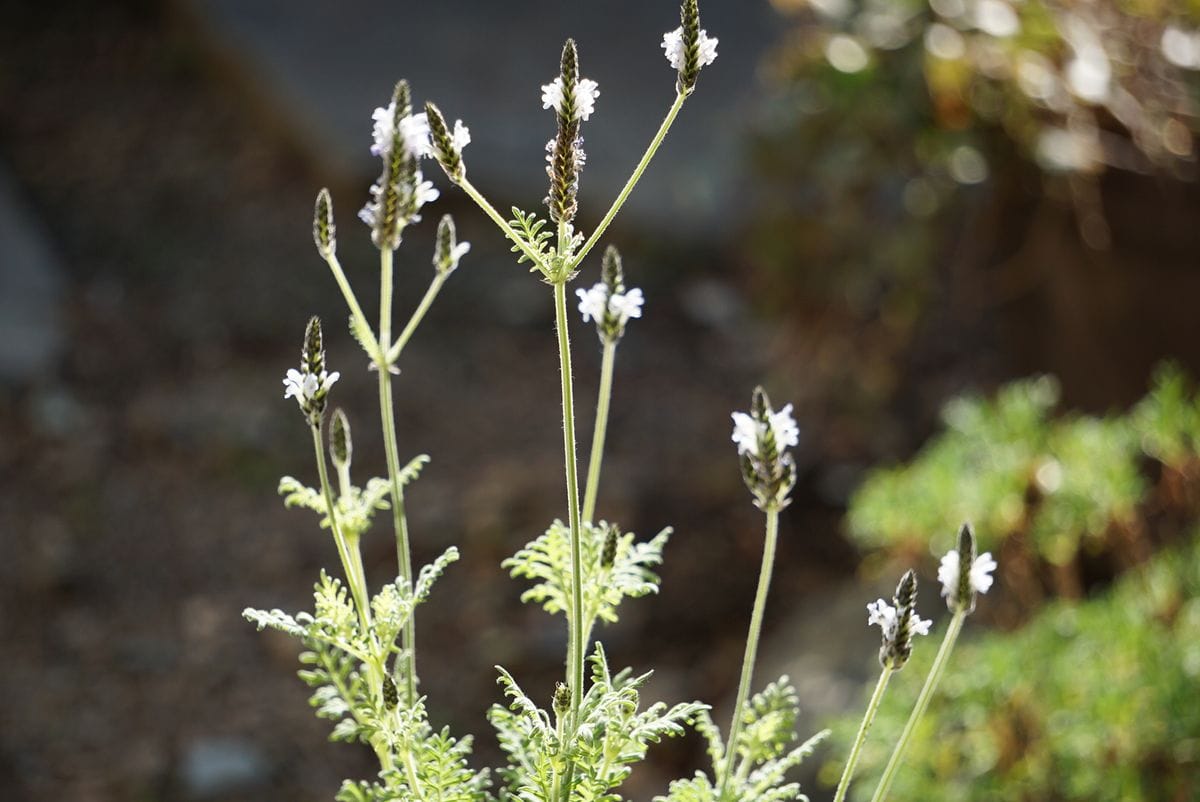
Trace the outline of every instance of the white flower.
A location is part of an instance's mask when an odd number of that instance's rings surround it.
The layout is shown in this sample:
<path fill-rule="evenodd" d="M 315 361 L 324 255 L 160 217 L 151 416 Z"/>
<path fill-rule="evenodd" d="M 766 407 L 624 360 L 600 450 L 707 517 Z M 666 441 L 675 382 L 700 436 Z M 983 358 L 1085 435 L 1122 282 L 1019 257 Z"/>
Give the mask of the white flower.
<path fill-rule="evenodd" d="M 958 592 L 960 576 L 960 555 L 957 549 L 952 549 L 941 560 L 937 576 L 942 585 L 941 594 L 949 600 L 953 599 Z M 990 552 L 984 552 L 975 559 L 969 570 L 969 585 L 972 593 L 986 593 L 992 585 L 994 580 L 991 573 L 998 567 Z"/>
<path fill-rule="evenodd" d="M 685 47 L 683 39 L 683 31 L 682 26 L 665 34 L 661 45 L 672 67 L 678 71 L 684 69 Z M 711 64 L 717 56 L 718 39 L 708 37 L 705 30 L 700 30 L 698 37 L 699 65 L 702 67 Z"/>
<path fill-rule="evenodd" d="M 585 78 L 577 81 L 575 87 L 575 118 L 586 121 L 594 111 L 595 101 L 599 94 L 597 81 Z M 544 109 L 552 108 L 557 112 L 561 113 L 563 100 L 563 86 L 561 76 L 550 83 L 542 86 L 542 100 Z"/>
<path fill-rule="evenodd" d="M 394 134 L 393 122 L 395 111 L 395 104 L 393 100 L 387 107 L 377 107 L 372 114 L 374 143 L 370 149 L 372 155 L 381 156 L 389 152 Z"/>
<path fill-rule="evenodd" d="M 621 328 L 632 318 L 640 318 L 644 299 L 642 291 L 638 288 L 630 289 L 623 293 L 613 293 L 610 298 L 607 285 L 599 281 L 589 289 L 576 289 L 576 295 L 580 298 L 579 309 L 585 322 L 593 320 L 599 323 L 605 322 L 606 318 L 614 323 L 617 328 Z"/>
<path fill-rule="evenodd" d="M 340 377 L 340 372 L 329 373 L 325 371 L 315 374 L 294 369 L 289 369 L 283 382 L 285 386 L 285 393 L 284 398 L 295 397 L 302 410 L 307 411 L 318 394 L 325 394 Z"/>
<path fill-rule="evenodd" d="M 750 453 L 758 458 L 758 443 L 761 432 L 760 425 L 750 415 L 740 412 L 735 412 L 731 414 L 735 425 L 731 440 L 738 445 L 738 454 Z M 772 413 L 768 416 L 768 424 L 774 435 L 778 450 L 798 445 L 799 429 L 792 415 L 793 405 L 788 404 L 780 410 Z"/>
<path fill-rule="evenodd" d="M 414 158 L 428 158 L 433 156 L 433 148 L 427 112 L 403 117 L 400 121 L 400 135 L 406 151 Z M 393 124 L 395 110 L 394 101 L 385 108 L 376 108 L 372 116 L 374 121 L 373 133 L 374 143 L 371 148 L 371 154 L 378 156 L 384 156 L 390 153 L 391 145 L 395 132 Z M 453 146 L 460 152 L 471 140 L 469 129 L 460 120 L 456 120 L 452 137 Z"/>
<path fill-rule="evenodd" d="M 868 616 L 868 625 L 879 625 L 883 632 L 884 641 L 890 642 L 895 639 L 899 622 L 896 608 L 883 599 L 867 604 Z M 933 621 L 919 618 L 914 609 L 912 615 L 910 627 L 913 635 L 928 635 Z"/>

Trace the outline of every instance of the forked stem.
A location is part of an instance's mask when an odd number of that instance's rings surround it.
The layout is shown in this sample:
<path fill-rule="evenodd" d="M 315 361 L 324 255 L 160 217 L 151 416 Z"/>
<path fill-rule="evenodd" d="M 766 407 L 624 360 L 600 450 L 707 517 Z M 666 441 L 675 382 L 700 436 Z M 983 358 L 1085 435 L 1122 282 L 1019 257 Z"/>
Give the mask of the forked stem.
<path fill-rule="evenodd" d="M 914 707 L 898 741 L 895 746 L 872 798 L 872 802 L 882 802 L 887 796 L 915 728 L 925 712 L 934 691 L 939 683 L 961 630 L 967 613 L 960 609 L 952 618 Z"/>

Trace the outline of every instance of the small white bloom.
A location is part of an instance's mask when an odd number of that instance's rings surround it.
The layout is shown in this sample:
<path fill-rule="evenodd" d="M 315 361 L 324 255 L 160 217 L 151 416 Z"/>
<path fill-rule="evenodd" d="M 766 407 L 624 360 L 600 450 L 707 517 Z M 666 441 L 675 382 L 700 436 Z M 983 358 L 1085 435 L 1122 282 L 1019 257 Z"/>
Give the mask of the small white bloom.
<path fill-rule="evenodd" d="M 868 625 L 879 625 L 883 633 L 884 639 L 889 642 L 895 639 L 899 623 L 897 610 L 884 599 L 880 599 L 867 605 L 868 613 Z M 910 624 L 911 632 L 915 635 L 928 635 L 932 624 L 931 620 L 923 619 L 913 610 Z"/>
<path fill-rule="evenodd" d="M 672 67 L 678 71 L 684 68 L 685 49 L 682 25 L 678 28 L 664 34 L 661 46 Z M 717 54 L 718 39 L 708 37 L 705 30 L 700 30 L 698 37 L 699 65 L 703 67 L 714 62 Z"/>
<path fill-rule="evenodd" d="M 792 413 L 794 405 L 788 404 L 780 410 L 771 413 L 768 419 L 768 423 L 775 437 L 777 448 L 782 451 L 786 447 L 797 446 L 799 437 L 799 430 Z M 737 444 L 739 454 L 750 453 L 757 457 L 760 432 L 759 424 L 748 414 L 735 411 L 732 416 L 735 425 L 732 437 L 733 442 Z"/>
<path fill-rule="evenodd" d="M 430 136 L 430 130 L 427 113 L 422 113 L 405 117 L 400 122 L 400 132 L 406 151 L 414 158 L 428 157 L 432 155 L 432 144 Z"/>
<path fill-rule="evenodd" d="M 326 393 L 340 377 L 340 372 L 329 373 L 323 370 L 318 374 L 300 371 L 296 369 L 289 369 L 283 382 L 285 389 L 284 398 L 295 397 L 303 410 L 308 406 L 319 393 Z"/>
<path fill-rule="evenodd" d="M 969 585 L 973 593 L 987 593 L 995 580 L 990 574 L 998 567 L 990 552 L 984 552 L 975 559 L 969 570 Z M 957 549 L 952 549 L 941 560 L 937 576 L 942 585 L 941 594 L 949 600 L 957 594 L 960 576 L 960 556 Z"/>
<path fill-rule="evenodd" d="M 471 142 L 471 138 L 469 128 L 463 124 L 461 120 L 456 120 L 452 136 L 452 142 L 454 149 L 461 153 L 464 148 Z"/>
<path fill-rule="evenodd" d="M 466 241 L 455 244 L 448 255 L 448 265 L 445 269 L 446 274 L 457 269 L 460 259 L 471 249 L 471 243 Z"/>
<path fill-rule="evenodd" d="M 374 142 L 370 149 L 372 155 L 381 156 L 389 152 L 394 134 L 393 122 L 395 110 L 394 101 L 386 107 L 376 108 L 372 115 L 373 123 L 373 134 Z"/>
<path fill-rule="evenodd" d="M 620 326 L 624 326 L 630 318 L 641 318 L 641 308 L 644 302 L 642 291 L 638 287 L 622 293 L 614 293 L 608 301 L 608 311 L 617 318 Z"/>
<path fill-rule="evenodd" d="M 597 81 L 585 78 L 577 81 L 575 87 L 575 118 L 586 121 L 594 111 L 595 101 L 599 94 Z M 544 109 L 552 108 L 557 112 L 561 113 L 563 100 L 563 86 L 561 76 L 550 83 L 542 86 L 542 100 Z"/>
<path fill-rule="evenodd" d="M 603 320 L 608 304 L 608 291 L 606 285 L 601 282 L 588 289 L 576 289 L 576 295 L 580 298 L 579 309 L 585 322 L 595 321 L 599 322 Z"/>

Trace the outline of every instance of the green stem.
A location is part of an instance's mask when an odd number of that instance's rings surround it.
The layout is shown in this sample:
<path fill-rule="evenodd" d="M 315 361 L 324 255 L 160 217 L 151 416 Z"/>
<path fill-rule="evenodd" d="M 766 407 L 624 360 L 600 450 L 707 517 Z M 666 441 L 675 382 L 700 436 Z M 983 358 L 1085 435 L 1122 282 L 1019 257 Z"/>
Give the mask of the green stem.
<path fill-rule="evenodd" d="M 391 383 L 391 377 L 386 360 L 377 360 L 380 407 L 388 472 L 391 486 L 392 517 L 397 544 L 397 559 L 400 578 L 408 587 L 412 587 L 413 579 L 408 528 L 401 480 Z M 388 353 L 391 328 L 391 311 L 393 268 L 392 251 L 385 248 L 381 252 L 379 351 L 381 355 Z M 405 697 L 410 707 L 416 702 L 415 645 L 415 627 L 414 616 L 408 615 L 402 632 L 401 645 L 405 663 L 404 680 Z"/>
<path fill-rule="evenodd" d="M 576 448 L 574 422 L 571 358 L 567 315 L 565 282 L 554 283 L 554 293 L 559 352 L 562 397 L 565 467 L 572 567 L 572 597 L 569 626 L 568 684 L 572 691 L 572 732 L 578 725 L 578 711 L 583 692 L 584 663 L 583 628 L 582 565 L 580 537 L 581 533 Z"/>
<path fill-rule="evenodd" d="M 666 135 L 683 105 L 686 95 L 679 93 L 660 126 L 631 175 L 614 202 L 591 235 L 571 261 L 565 273 L 569 274 L 580 264 L 590 250 L 595 246 L 625 202 L 632 190 L 636 186 Z"/>
<path fill-rule="evenodd" d="M 743 721 L 743 709 L 748 698 L 771 578 L 777 542 L 779 510 L 773 507 L 766 510 L 766 528 L 763 555 L 756 596 L 752 613 L 740 678 L 726 749 L 725 761 L 719 780 L 718 800 L 725 800 L 737 752 L 737 743 Z"/>
<path fill-rule="evenodd" d="M 872 802 L 881 802 L 885 799 L 901 763 L 909 741 L 919 721 L 923 716 L 934 691 L 939 683 L 966 617 L 966 612 L 960 611 L 954 614 L 910 716 L 894 749 L 872 798 Z"/>
<path fill-rule="evenodd" d="M 344 273 L 336 254 L 331 254 L 326 260 L 331 271 L 358 326 L 373 338 L 374 334 Z M 377 352 L 369 355 L 377 362 L 381 359 L 382 349 L 376 349 Z"/>
<path fill-rule="evenodd" d="M 605 342 L 603 350 L 597 408 L 582 514 L 582 520 L 589 522 L 593 521 L 603 454 L 612 387 L 613 370 L 616 342 Z"/>
<path fill-rule="evenodd" d="M 449 274 L 438 271 L 417 308 L 397 339 L 390 347 L 387 353 L 387 363 L 394 364 L 437 296 Z"/>
<path fill-rule="evenodd" d="M 895 670 L 890 666 L 885 666 L 882 670 L 879 678 L 869 702 L 856 736 L 835 794 L 834 802 L 842 802 L 846 795 L 864 743 L 890 679 Z"/>
<path fill-rule="evenodd" d="M 549 268 L 539 254 L 535 252 L 495 209 L 465 176 L 458 181 L 458 185 L 464 190 L 501 230 L 538 268 L 545 275 L 549 276 Z"/>
<path fill-rule="evenodd" d="M 365 578 L 358 573 L 355 561 L 340 526 L 328 474 L 322 436 L 322 428 L 319 423 L 311 427 L 320 482 L 330 522 L 330 526 L 349 589 L 355 602 L 365 637 L 371 633 L 370 611 L 366 601 Z"/>

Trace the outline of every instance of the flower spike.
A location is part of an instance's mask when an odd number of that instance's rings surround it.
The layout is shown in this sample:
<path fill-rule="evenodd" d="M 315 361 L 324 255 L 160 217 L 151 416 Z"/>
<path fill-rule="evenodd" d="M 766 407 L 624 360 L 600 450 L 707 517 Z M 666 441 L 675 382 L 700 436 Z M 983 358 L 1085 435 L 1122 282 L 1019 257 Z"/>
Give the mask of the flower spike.
<path fill-rule="evenodd" d="M 462 150 L 470 141 L 469 131 L 460 120 L 456 121 L 454 133 L 451 134 L 444 117 L 436 105 L 427 101 L 425 106 L 432 145 L 433 154 L 449 178 L 456 183 L 465 178 L 465 166 L 462 160 Z"/>
<path fill-rule="evenodd" d="M 580 134 L 581 120 L 587 120 L 594 110 L 595 100 L 599 93 L 595 81 L 579 78 L 578 52 L 573 39 L 568 39 L 564 46 L 560 62 L 560 75 L 550 83 L 542 86 L 543 108 L 553 108 L 557 118 L 557 135 L 547 143 L 547 172 L 551 180 L 549 195 L 546 200 L 552 220 L 557 223 L 570 222 L 576 214 L 579 177 L 586 158 Z"/>
<path fill-rule="evenodd" d="M 442 217 L 438 227 L 433 263 L 438 273 L 447 275 L 456 269 L 461 258 L 469 251 L 471 246 L 469 242 L 458 242 L 456 238 L 456 230 L 452 217 L 448 213 Z"/>
<path fill-rule="evenodd" d="M 923 620 L 916 614 L 915 605 L 917 582 L 914 571 L 910 570 L 903 575 L 893 598 L 894 606 L 881 599 L 867 605 L 869 625 L 879 624 L 882 631 L 882 642 L 879 654 L 880 663 L 884 667 L 899 670 L 905 665 L 911 655 L 913 635 L 928 635 L 932 620 Z"/>
<path fill-rule="evenodd" d="M 330 389 L 340 376 L 338 372 L 328 373 L 325 368 L 325 356 L 320 319 L 314 316 L 310 320 L 306 329 L 304 345 L 302 349 L 300 370 L 289 369 L 283 382 L 285 389 L 284 398 L 294 397 L 312 427 L 319 426 L 326 406 L 327 395 Z"/>
<path fill-rule="evenodd" d="M 589 289 L 577 289 L 576 293 L 580 300 L 578 307 L 585 322 L 594 319 L 601 344 L 617 343 L 623 336 L 626 323 L 632 318 L 640 318 L 644 298 L 641 290 L 636 288 L 627 290 L 624 284 L 621 258 L 616 248 L 610 245 L 605 251 L 602 270 L 602 280 Z"/>
<path fill-rule="evenodd" d="M 328 188 L 322 188 L 319 192 L 315 203 L 313 225 L 314 241 L 321 256 L 328 261 L 336 254 L 336 229 L 333 216 L 331 197 Z"/>
<path fill-rule="evenodd" d="M 334 464 L 340 470 L 351 463 L 353 449 L 350 425 L 344 410 L 339 407 L 333 411 L 331 418 L 330 437 L 330 453 Z"/>
<path fill-rule="evenodd" d="M 757 387 L 754 391 L 750 413 L 733 412 L 734 430 L 731 438 L 738 448 L 744 481 L 755 497 L 757 506 L 762 510 L 781 509 L 790 503 L 788 496 L 796 483 L 796 470 L 793 456 L 783 449 L 799 444 L 799 431 L 792 414 L 793 407 L 790 403 L 776 413 L 762 387 Z"/>
<path fill-rule="evenodd" d="M 670 65 L 678 71 L 677 92 L 682 95 L 690 95 L 694 90 L 700 69 L 712 63 L 716 59 L 718 39 L 708 37 L 706 31 L 699 28 L 699 13 L 697 0 L 685 0 L 681 6 L 681 27 L 664 34 L 662 46 Z"/>
<path fill-rule="evenodd" d="M 964 523 L 959 530 L 957 547 L 942 557 L 937 576 L 943 587 L 941 592 L 952 612 L 964 611 L 967 615 L 974 610 L 977 593 L 986 593 L 993 583 L 992 573 L 998 565 L 989 552 L 976 556 L 975 536 L 969 523 Z"/>

